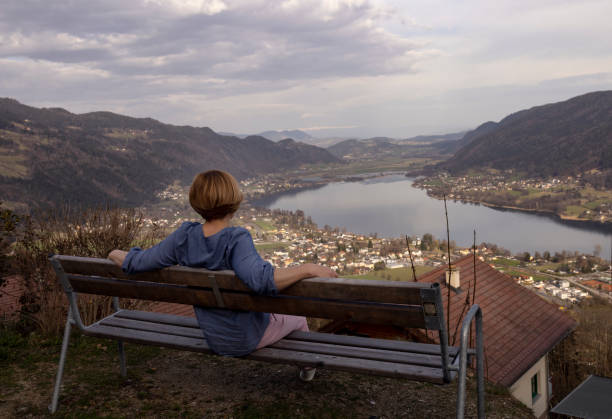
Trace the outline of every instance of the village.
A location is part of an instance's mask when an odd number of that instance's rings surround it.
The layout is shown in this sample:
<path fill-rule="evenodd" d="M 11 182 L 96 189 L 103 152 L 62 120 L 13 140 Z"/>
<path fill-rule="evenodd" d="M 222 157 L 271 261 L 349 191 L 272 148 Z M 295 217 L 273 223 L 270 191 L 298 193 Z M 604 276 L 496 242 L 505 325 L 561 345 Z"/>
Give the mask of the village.
<path fill-rule="evenodd" d="M 324 264 L 345 277 L 410 281 L 413 277 L 412 266 L 418 276 L 440 266 L 448 264 L 448 250 L 446 240 L 438 240 L 430 234 L 419 236 L 389 238 L 352 233 L 335 226 L 317 226 L 308 215 L 299 210 L 294 212 L 268 209 L 251 205 L 248 200 L 304 185 L 279 181 L 273 177 L 244 179 L 241 183 L 247 199 L 234 218 L 234 225 L 242 226 L 251 232 L 256 247 L 263 258 L 277 267 L 286 267 L 310 262 Z M 516 282 L 561 307 L 569 307 L 595 295 L 605 298 L 612 302 L 612 285 L 605 261 L 590 255 L 537 253 L 533 256 L 526 254 L 512 255 L 505 249 L 484 243 L 477 246 L 477 257 L 512 277 Z M 161 202 L 144 221 L 146 225 L 170 229 L 178 227 L 182 222 L 195 220 L 182 187 L 174 186 L 159 194 Z M 472 249 L 458 247 L 451 241 L 450 256 L 452 261 L 472 253 Z"/>
<path fill-rule="evenodd" d="M 445 172 L 429 177 L 418 178 L 413 185 L 426 190 L 429 195 L 440 199 L 444 195 L 450 199 L 471 202 L 480 202 L 488 205 L 554 213 L 565 219 L 595 221 L 603 223 L 612 221 L 612 203 L 608 192 L 593 188 L 582 175 L 549 178 L 545 179 L 525 178 L 516 175 L 511 169 L 505 172 L 483 173 L 461 176 L 452 176 Z"/>

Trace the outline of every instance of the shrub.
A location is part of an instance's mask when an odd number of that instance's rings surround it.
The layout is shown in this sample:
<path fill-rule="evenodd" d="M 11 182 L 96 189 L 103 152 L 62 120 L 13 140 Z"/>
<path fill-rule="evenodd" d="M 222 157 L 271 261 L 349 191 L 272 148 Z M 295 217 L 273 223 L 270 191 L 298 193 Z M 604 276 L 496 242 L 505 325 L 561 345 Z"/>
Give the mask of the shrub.
<path fill-rule="evenodd" d="M 60 254 L 105 258 L 110 251 L 116 248 L 127 249 L 137 241 L 150 243 L 155 240 L 152 236 L 159 234 L 159 229 L 154 229 L 143 235 L 143 214 L 133 209 L 120 209 L 107 207 L 75 211 L 68 208 L 50 212 L 43 216 L 24 218 L 22 236 L 16 244 L 13 257 L 16 271 L 22 276 L 27 290 L 21 299 L 22 307 L 20 324 L 23 331 L 37 329 L 46 334 L 57 334 L 65 323 L 68 304 L 64 293 L 48 260 L 50 254 Z M 83 295 L 78 298 L 83 321 L 87 324 L 97 320 L 111 312 L 111 298 L 102 296 Z"/>

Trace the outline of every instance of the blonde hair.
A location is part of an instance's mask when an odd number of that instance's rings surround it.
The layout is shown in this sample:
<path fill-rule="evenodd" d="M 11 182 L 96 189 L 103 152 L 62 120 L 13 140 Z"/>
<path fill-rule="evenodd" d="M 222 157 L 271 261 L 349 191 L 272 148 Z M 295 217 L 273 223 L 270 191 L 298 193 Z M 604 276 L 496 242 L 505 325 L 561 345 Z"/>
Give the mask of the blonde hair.
<path fill-rule="evenodd" d="M 206 221 L 223 218 L 227 215 L 236 212 L 243 198 L 243 195 L 239 188 L 237 181 L 231 174 L 220 170 L 211 170 L 205 172 L 199 173 L 194 179 L 190 188 L 189 195 L 190 204 L 195 211 L 203 217 Z"/>

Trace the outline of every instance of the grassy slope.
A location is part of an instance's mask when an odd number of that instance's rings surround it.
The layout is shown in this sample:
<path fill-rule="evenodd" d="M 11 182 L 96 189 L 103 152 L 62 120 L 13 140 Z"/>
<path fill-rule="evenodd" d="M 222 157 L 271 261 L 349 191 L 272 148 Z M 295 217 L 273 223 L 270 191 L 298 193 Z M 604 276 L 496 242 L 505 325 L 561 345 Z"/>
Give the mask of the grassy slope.
<path fill-rule="evenodd" d="M 453 417 L 455 413 L 455 385 L 442 387 L 403 380 L 320 370 L 313 382 L 303 383 L 296 379 L 296 367 L 278 365 L 127 344 L 128 379 L 119 377 L 115 343 L 109 341 L 79 336 L 75 333 L 70 345 L 59 409 L 55 417 L 204 417 L 263 418 L 417 417 L 440 418 Z M 60 347 L 59 339 L 44 339 L 33 335 L 25 340 L 4 329 L 0 341 L 0 417 L 49 417 L 47 407 L 50 400 Z M 488 387 L 487 408 L 489 417 L 498 418 L 528 417 L 530 412 L 503 389 Z M 468 417 L 475 414 L 474 383 L 470 379 L 466 413 Z"/>

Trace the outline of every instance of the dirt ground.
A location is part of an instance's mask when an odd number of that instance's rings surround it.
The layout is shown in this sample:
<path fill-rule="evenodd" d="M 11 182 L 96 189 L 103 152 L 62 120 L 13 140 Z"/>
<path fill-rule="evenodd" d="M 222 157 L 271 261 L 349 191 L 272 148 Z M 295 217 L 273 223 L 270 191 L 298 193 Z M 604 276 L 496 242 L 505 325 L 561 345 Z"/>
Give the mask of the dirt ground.
<path fill-rule="evenodd" d="M 79 336 L 71 342 L 65 373 L 59 409 L 53 417 L 67 418 L 115 417 L 297 418 L 446 418 L 455 416 L 456 385 L 439 386 L 389 378 L 368 376 L 319 369 L 313 382 L 304 383 L 298 379 L 296 367 L 127 344 L 128 376 L 125 380 L 119 374 L 116 345 L 109 341 Z M 40 341 L 16 348 L 12 361 L 3 368 L 0 386 L 0 418 L 51 417 L 47 409 L 51 397 L 59 352 L 59 341 L 52 342 Z M 530 417 L 530 412 L 502 389 L 491 387 L 487 396 L 487 413 L 490 418 Z M 470 381 L 466 417 L 475 416 L 474 383 Z"/>

